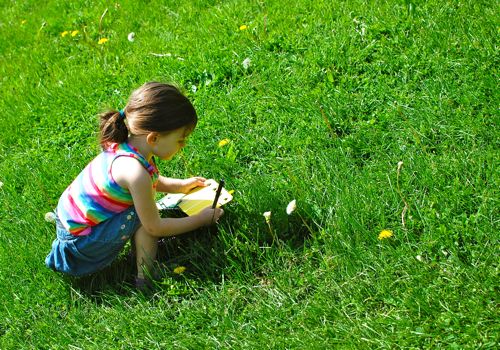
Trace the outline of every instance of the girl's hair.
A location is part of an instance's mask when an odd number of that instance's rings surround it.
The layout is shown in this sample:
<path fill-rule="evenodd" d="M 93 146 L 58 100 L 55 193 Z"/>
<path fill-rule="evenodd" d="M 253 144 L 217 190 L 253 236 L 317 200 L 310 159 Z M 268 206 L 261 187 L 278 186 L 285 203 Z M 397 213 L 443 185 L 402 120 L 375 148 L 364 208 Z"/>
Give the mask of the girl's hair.
<path fill-rule="evenodd" d="M 134 135 L 145 134 L 149 132 L 167 133 L 185 126 L 193 130 L 197 123 L 197 115 L 193 106 L 186 96 L 181 93 L 180 89 L 173 85 L 164 83 L 154 82 L 148 82 L 143 85 L 134 91 L 132 93 L 125 108 L 121 111 L 114 110 L 105 112 L 100 115 L 100 143 L 102 148 L 105 149 L 113 142 L 120 143 L 127 141 L 129 134 Z"/>

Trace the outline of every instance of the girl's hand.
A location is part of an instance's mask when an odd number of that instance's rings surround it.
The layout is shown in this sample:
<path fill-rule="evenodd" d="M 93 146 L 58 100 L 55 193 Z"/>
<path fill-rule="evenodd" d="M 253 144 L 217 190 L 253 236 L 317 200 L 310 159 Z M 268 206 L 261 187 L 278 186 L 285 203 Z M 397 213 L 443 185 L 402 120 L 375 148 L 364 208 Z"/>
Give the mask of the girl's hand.
<path fill-rule="evenodd" d="M 209 226 L 215 224 L 216 224 L 219 219 L 224 213 L 223 209 L 219 208 L 212 209 L 211 207 L 208 207 L 204 209 L 196 216 L 198 216 L 203 227 L 204 226 Z"/>
<path fill-rule="evenodd" d="M 191 190 L 194 188 L 199 187 L 206 187 L 205 183 L 206 179 L 202 177 L 194 177 L 190 178 L 181 180 L 180 188 L 179 189 L 179 193 L 183 193 L 187 194 Z"/>

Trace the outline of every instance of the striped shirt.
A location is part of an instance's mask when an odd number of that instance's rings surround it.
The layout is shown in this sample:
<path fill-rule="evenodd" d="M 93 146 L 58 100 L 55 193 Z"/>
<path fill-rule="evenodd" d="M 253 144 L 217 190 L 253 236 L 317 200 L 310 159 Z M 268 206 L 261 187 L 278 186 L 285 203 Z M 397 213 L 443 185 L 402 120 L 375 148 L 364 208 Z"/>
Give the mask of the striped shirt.
<path fill-rule="evenodd" d="M 156 188 L 159 175 L 154 159 L 150 163 L 139 153 L 137 149 L 127 143 L 118 144 L 114 143 L 90 162 L 71 184 L 63 193 L 59 200 L 57 208 L 57 214 L 65 229 L 75 236 L 86 235 L 90 234 L 92 227 L 121 212 L 133 205 L 132 197 L 129 191 L 115 182 L 111 174 L 111 165 L 117 157 L 125 156 L 137 159 L 148 172 L 152 180 L 152 187 Z"/>

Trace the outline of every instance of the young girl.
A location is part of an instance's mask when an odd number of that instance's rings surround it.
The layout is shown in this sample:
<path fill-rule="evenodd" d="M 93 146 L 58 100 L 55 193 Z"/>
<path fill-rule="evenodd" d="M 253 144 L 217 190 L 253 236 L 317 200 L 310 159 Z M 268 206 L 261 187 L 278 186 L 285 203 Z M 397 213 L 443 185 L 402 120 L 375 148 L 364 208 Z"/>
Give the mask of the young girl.
<path fill-rule="evenodd" d="M 46 265 L 54 270 L 77 276 L 93 273 L 110 264 L 117 256 L 128 240 L 133 236 L 135 246 L 137 270 L 136 286 L 140 288 L 146 286 L 147 279 L 152 273 L 159 238 L 183 233 L 215 223 L 223 213 L 222 209 L 207 208 L 197 215 L 183 218 L 161 218 L 155 203 L 155 191 L 186 193 L 198 186 L 204 186 L 205 179 L 200 176 L 182 180 L 164 177 L 158 174 L 154 156 L 166 160 L 171 159 L 185 144 L 187 138 L 196 126 L 197 115 L 190 101 L 174 86 L 150 81 L 133 92 L 124 110 L 103 113 L 100 117 L 100 142 L 103 152 L 90 162 L 60 197 L 57 208 L 56 230 L 57 236 L 52 245 L 52 249 L 46 259 Z"/>

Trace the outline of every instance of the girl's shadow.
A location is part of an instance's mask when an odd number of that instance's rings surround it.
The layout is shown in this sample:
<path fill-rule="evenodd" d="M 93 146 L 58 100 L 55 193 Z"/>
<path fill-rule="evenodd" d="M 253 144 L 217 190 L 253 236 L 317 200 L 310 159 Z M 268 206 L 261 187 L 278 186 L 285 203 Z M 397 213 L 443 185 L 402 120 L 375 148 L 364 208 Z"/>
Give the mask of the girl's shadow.
<path fill-rule="evenodd" d="M 135 257 L 133 256 L 131 247 L 127 246 L 124 250 L 113 263 L 101 270 L 93 274 L 80 277 L 75 277 L 63 275 L 65 280 L 69 283 L 72 289 L 79 294 L 87 296 L 97 302 L 103 300 L 105 294 L 129 295 L 133 290 L 133 285 L 135 273 Z"/>
<path fill-rule="evenodd" d="M 220 228 L 221 234 L 216 226 L 199 229 L 182 235 L 160 239 L 157 257 L 165 283 L 173 280 L 185 278 L 187 284 L 194 281 L 196 285 L 215 284 L 221 283 L 223 272 L 231 265 L 239 265 L 240 272 L 253 274 L 260 264 L 262 257 L 257 249 L 265 246 L 267 251 L 272 255 L 274 250 L 285 249 L 292 250 L 301 249 L 310 235 L 310 227 L 312 223 L 293 217 L 289 218 L 286 224 L 276 225 L 271 233 L 261 217 L 255 217 L 255 230 L 252 236 L 247 238 L 229 236 L 234 232 L 241 232 L 247 230 L 239 222 L 238 217 L 243 213 L 233 213 L 229 208 L 224 217 L 224 222 Z M 98 302 L 104 300 L 105 294 L 130 295 L 137 292 L 134 288 L 134 280 L 136 273 L 136 262 L 132 247 L 129 243 L 122 253 L 111 265 L 100 271 L 91 275 L 77 278 L 67 277 L 71 285 L 76 291 L 93 299 Z M 175 272 L 177 267 L 186 268 L 183 277 Z M 233 245 L 239 245 L 240 254 L 232 254 Z M 182 215 L 170 212 L 168 216 Z M 253 214 L 247 213 L 247 218 Z M 248 264 L 249 258 L 253 263 Z"/>

